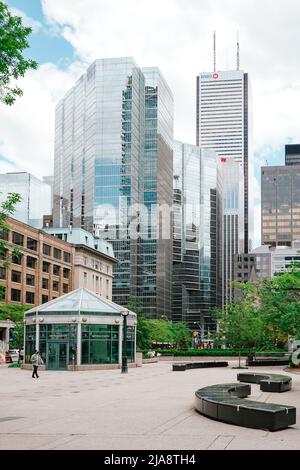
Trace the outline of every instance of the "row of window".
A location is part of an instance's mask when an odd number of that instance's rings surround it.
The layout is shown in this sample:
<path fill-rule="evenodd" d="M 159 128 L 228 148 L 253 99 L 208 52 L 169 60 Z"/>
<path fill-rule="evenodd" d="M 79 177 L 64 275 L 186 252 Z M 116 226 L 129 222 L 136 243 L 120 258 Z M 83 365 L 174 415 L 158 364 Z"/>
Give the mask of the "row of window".
<path fill-rule="evenodd" d="M 11 291 L 11 301 L 17 302 L 21 302 L 21 290 L 12 288 Z M 25 303 L 28 304 L 35 304 L 35 293 L 33 292 L 28 292 L 27 290 L 25 298 Z M 54 280 L 53 285 L 53 291 L 58 292 L 59 292 L 59 288 L 58 283 L 57 284 Z M 65 294 L 69 292 L 69 287 L 67 284 L 63 284 L 63 293 Z M 43 294 L 42 297 L 42 303 L 45 303 L 49 301 L 49 296 Z M 51 298 L 54 299 L 58 297 L 54 296 Z"/>
<path fill-rule="evenodd" d="M 11 301 L 17 302 L 21 302 L 21 290 L 17 289 L 11 289 L 10 296 Z M 26 304 L 35 304 L 35 293 L 33 292 L 26 292 L 25 301 Z M 43 304 L 49 301 L 50 300 L 48 295 L 42 295 L 42 302 Z M 54 296 L 51 298 L 54 299 L 58 297 Z M 65 293 L 69 292 L 68 291 L 67 289 L 64 293 Z"/>
<path fill-rule="evenodd" d="M 26 259 L 26 265 L 27 267 L 32 269 L 36 269 L 37 265 L 37 258 L 32 258 L 34 257 L 27 256 Z M 17 265 L 21 265 L 22 263 L 22 254 L 20 255 L 13 255 L 12 258 L 12 263 Z M 42 271 L 45 273 L 50 273 L 51 263 L 49 262 L 43 261 Z M 53 275 L 59 276 L 61 272 L 61 266 L 57 265 L 53 265 L 52 269 Z M 70 269 L 66 268 L 63 268 L 63 277 L 67 279 L 71 278 L 70 277 Z"/>
<path fill-rule="evenodd" d="M 12 243 L 15 245 L 24 247 L 25 246 L 29 249 L 33 251 L 38 251 L 38 241 L 29 237 L 26 238 L 26 245 L 24 245 L 25 236 L 17 232 L 13 231 L 12 234 Z M 63 257 L 63 261 L 69 263 L 71 262 L 71 255 L 69 252 L 63 251 L 60 249 L 56 248 L 44 243 L 43 246 L 43 254 L 48 256 L 52 256 L 57 259 L 61 260 Z M 4 231 L 1 231 L 0 238 L 8 242 L 8 232 Z"/>
<path fill-rule="evenodd" d="M 22 280 L 22 273 L 18 271 L 13 270 L 11 273 L 11 280 L 12 282 L 21 284 Z M 29 286 L 35 286 L 35 276 L 30 274 L 26 274 L 26 285 Z M 42 288 L 48 290 L 49 288 L 49 280 L 46 278 L 42 278 Z M 59 291 L 59 282 L 54 280 L 52 282 L 52 289 L 55 291 Z M 5 279 L 6 277 L 5 268 L 0 268 L 0 279 Z M 64 283 L 63 286 L 63 292 L 68 294 L 69 290 L 69 285 Z"/>

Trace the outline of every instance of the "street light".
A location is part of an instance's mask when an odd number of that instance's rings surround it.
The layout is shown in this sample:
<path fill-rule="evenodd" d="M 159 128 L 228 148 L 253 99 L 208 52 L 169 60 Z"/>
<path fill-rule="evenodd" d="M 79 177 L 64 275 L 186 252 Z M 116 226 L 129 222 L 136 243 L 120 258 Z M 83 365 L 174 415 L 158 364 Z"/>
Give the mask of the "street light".
<path fill-rule="evenodd" d="M 127 354 L 127 317 L 129 314 L 129 310 L 126 308 L 124 308 L 121 313 L 123 317 L 123 336 L 122 355 L 122 362 L 121 373 L 128 373 Z"/>

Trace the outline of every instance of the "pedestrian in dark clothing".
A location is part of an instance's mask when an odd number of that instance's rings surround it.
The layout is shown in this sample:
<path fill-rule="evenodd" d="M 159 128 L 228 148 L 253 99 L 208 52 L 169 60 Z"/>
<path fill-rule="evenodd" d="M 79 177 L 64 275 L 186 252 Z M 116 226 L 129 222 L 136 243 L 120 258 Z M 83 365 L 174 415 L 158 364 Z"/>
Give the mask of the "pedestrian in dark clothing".
<path fill-rule="evenodd" d="M 42 359 L 38 351 L 35 351 L 33 355 L 31 356 L 31 360 L 33 367 L 32 379 L 33 378 L 39 378 L 38 371 L 38 366 L 44 364 Z"/>

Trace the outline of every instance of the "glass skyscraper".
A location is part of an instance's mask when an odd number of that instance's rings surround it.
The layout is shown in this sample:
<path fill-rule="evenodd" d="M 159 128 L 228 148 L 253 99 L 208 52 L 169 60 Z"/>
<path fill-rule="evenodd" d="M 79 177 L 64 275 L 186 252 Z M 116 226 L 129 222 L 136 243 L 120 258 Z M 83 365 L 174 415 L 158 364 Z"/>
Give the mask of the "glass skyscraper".
<path fill-rule="evenodd" d="M 243 253 L 244 247 L 244 215 L 243 204 L 244 196 L 243 173 L 243 168 L 241 163 L 236 161 L 232 158 L 220 157 L 223 185 L 223 306 L 232 301 L 234 296 L 234 290 L 232 283 L 234 280 L 234 274 L 235 256 L 240 253 Z"/>
<path fill-rule="evenodd" d="M 162 203 L 158 171 L 160 165 L 170 165 L 170 184 L 172 188 L 172 148 L 168 139 L 172 139 L 173 121 L 173 98 L 158 69 L 140 69 L 132 58 L 97 59 L 59 103 L 56 112 L 55 164 L 54 175 L 54 227 L 81 227 L 101 237 L 112 241 L 115 255 L 119 262 L 114 270 L 113 301 L 125 306 L 131 298 L 138 298 L 143 303 L 145 313 L 155 316 L 162 312 L 169 315 L 166 299 L 170 296 L 164 290 L 167 284 L 162 285 L 162 293 L 157 293 L 157 266 L 163 266 L 164 259 L 160 259 L 160 245 L 152 240 L 153 232 L 147 242 L 151 247 L 147 254 L 146 244 L 141 243 L 142 232 L 132 238 L 130 227 L 140 216 L 137 204 L 143 204 L 145 199 L 149 204 Z M 164 122 L 165 110 L 166 105 L 169 119 L 167 130 Z M 142 224 L 138 224 L 137 231 L 141 230 Z M 166 250 L 161 256 L 168 256 Z M 162 95 L 167 90 L 166 98 Z M 147 224 L 147 231 L 152 232 Z"/>
<path fill-rule="evenodd" d="M 4 201 L 9 193 L 18 192 L 22 197 L 21 201 L 17 204 L 15 213 L 13 215 L 14 218 L 26 224 L 39 229 L 43 227 L 43 216 L 52 214 L 51 186 L 45 182 L 40 180 L 31 174 L 24 172 L 11 172 L 13 173 L 0 174 L 0 202 Z"/>
<path fill-rule="evenodd" d="M 145 123 L 142 190 L 143 203 L 148 212 L 149 218 L 147 222 L 141 224 L 142 228 L 141 237 L 138 246 L 138 268 L 137 272 L 138 298 L 143 299 L 144 310 L 150 316 L 159 318 L 163 315 L 171 318 L 171 289 L 172 267 L 172 227 L 171 223 L 173 167 L 173 95 L 158 67 L 141 68 L 145 79 Z"/>
<path fill-rule="evenodd" d="M 202 334 L 213 331 L 216 325 L 211 316 L 212 307 L 221 306 L 222 298 L 222 177 L 219 160 L 215 152 L 210 150 L 203 150 L 196 146 L 175 141 L 174 146 L 174 168 L 173 185 L 174 211 L 173 256 L 173 321 L 185 321 L 191 329 L 195 329 L 194 323 L 201 325 Z"/>

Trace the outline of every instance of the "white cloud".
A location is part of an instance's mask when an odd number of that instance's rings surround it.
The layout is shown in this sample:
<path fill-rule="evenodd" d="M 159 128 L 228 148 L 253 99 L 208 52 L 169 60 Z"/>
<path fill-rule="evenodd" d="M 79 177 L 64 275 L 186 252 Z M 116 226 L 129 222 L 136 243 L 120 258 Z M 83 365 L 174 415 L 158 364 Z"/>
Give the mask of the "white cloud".
<path fill-rule="evenodd" d="M 42 25 L 39 21 L 35 20 L 27 15 L 26 13 L 14 7 L 11 7 L 9 8 L 12 14 L 16 16 L 22 17 L 23 23 L 26 27 L 31 27 L 33 32 L 34 34 L 42 29 Z"/>
<path fill-rule="evenodd" d="M 77 63 L 64 72 L 59 70 L 54 64 L 43 64 L 39 70 L 28 73 L 22 84 L 24 95 L 12 108 L 2 107 L 0 114 L 1 133 L 0 142 L 0 151 L 4 156 L 36 174 L 51 173 L 53 162 L 54 108 L 57 101 L 74 82 L 83 66 L 97 58 L 127 56 L 133 56 L 140 66 L 156 65 L 160 67 L 174 93 L 175 103 L 175 138 L 195 144 L 195 78 L 200 71 L 212 69 L 212 32 L 217 29 L 217 69 L 235 67 L 236 53 L 236 30 L 240 31 L 241 55 L 241 65 L 250 75 L 253 91 L 254 148 L 260 155 L 256 164 L 264 164 L 266 150 L 276 153 L 289 138 L 293 141 L 300 140 L 300 115 L 297 104 L 300 100 L 300 78 L 299 73 L 300 57 L 294 49 L 300 40 L 300 29 L 297 24 L 300 13 L 300 2 L 296 0 L 203 0 L 154 0 L 150 3 L 145 0 L 72 0 L 72 8 L 69 0 L 41 0 L 48 29 L 64 37 L 74 48 L 78 59 Z"/>
<path fill-rule="evenodd" d="M 300 13 L 300 2 L 296 0 L 219 0 L 162 0 L 152 0 L 151 4 L 145 0 L 73 0 L 71 10 L 69 0 L 42 0 L 44 10 L 49 22 L 61 28 L 61 33 L 73 46 L 81 59 L 90 62 L 96 58 L 122 56 L 134 56 L 139 65 L 158 65 L 165 75 L 175 95 L 175 134 L 177 138 L 195 143 L 195 75 L 201 71 L 212 69 L 212 30 L 217 29 L 217 68 L 235 67 L 236 48 L 236 30 L 240 30 L 241 52 L 241 65 L 250 75 L 253 87 L 254 103 L 254 145 L 257 150 L 266 143 L 277 146 L 285 142 L 288 136 L 296 140 L 300 137 L 300 115 L 296 105 L 300 97 L 300 78 L 298 72 L 300 60 L 293 46 L 299 43 L 300 35 L 298 20 Z"/>
<path fill-rule="evenodd" d="M 0 172 L 21 170 L 31 172 L 37 176 L 41 176 L 53 173 L 54 137 L 54 120 L 55 104 L 61 97 L 73 84 L 78 75 L 78 64 L 74 63 L 68 71 L 60 71 L 52 64 L 44 64 L 36 71 L 29 71 L 25 78 L 19 81 L 24 93 L 23 97 L 18 99 L 12 107 L 2 105 L 0 115 L 1 134 L 0 139 L 0 154 L 15 164 L 15 169 L 7 169 L 7 163 L 4 167 L 4 162 L 0 161 Z"/>

